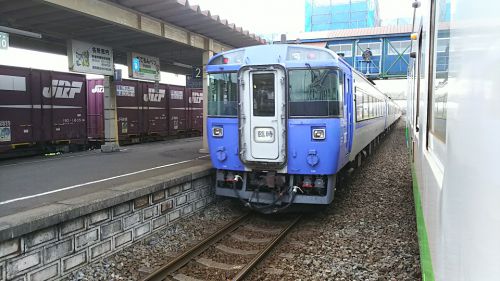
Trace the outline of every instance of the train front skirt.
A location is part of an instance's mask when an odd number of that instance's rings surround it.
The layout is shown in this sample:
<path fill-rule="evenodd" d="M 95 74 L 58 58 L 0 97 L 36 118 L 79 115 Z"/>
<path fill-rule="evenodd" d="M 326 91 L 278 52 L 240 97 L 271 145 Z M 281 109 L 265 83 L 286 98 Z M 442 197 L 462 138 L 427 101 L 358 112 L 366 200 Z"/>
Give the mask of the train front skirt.
<path fill-rule="evenodd" d="M 248 179 L 249 173 L 242 173 L 239 181 L 227 181 L 224 176 L 224 171 L 218 170 L 216 184 L 216 195 L 221 196 L 237 198 L 243 201 L 246 206 L 269 206 L 269 208 L 280 208 L 294 204 L 305 204 L 328 205 L 333 201 L 336 184 L 336 175 L 332 175 L 324 176 L 327 178 L 325 190 L 322 194 L 309 194 L 308 190 L 301 185 L 293 181 L 293 177 L 288 182 L 285 187 L 279 190 L 265 186 L 259 188 L 251 187 Z"/>

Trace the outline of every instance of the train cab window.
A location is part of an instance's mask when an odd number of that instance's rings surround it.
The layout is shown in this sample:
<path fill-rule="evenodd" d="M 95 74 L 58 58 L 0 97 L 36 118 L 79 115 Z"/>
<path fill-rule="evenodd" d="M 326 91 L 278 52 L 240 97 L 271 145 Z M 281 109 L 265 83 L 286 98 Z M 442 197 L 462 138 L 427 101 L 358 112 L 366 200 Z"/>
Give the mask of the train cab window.
<path fill-rule="evenodd" d="M 209 74 L 209 82 L 208 89 L 209 93 L 208 98 L 208 115 L 215 116 L 228 116 L 235 117 L 237 114 L 237 73 L 218 73 L 214 74 Z"/>
<path fill-rule="evenodd" d="M 295 69 L 289 71 L 289 114 L 293 117 L 305 116 L 338 117 L 343 115 L 343 80 L 338 77 L 343 77 L 339 70 L 333 69 L 310 69 Z"/>
<path fill-rule="evenodd" d="M 260 73 L 252 75 L 253 95 L 253 116 L 275 116 L 275 87 L 274 83 L 275 79 L 273 73 Z"/>

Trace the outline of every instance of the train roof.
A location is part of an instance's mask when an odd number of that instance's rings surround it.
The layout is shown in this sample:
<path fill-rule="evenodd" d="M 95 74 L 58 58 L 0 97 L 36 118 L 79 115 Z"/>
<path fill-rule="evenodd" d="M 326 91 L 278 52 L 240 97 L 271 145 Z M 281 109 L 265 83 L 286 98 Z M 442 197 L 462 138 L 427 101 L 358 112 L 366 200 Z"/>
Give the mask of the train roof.
<path fill-rule="evenodd" d="M 326 66 L 339 66 L 339 58 L 337 54 L 329 49 L 310 46 L 291 44 L 277 44 L 273 45 L 261 45 L 241 48 L 217 54 L 209 60 L 207 67 L 207 72 L 230 71 L 237 71 L 241 66 L 250 64 L 257 65 L 280 64 L 286 67 L 304 67 L 307 62 L 311 67 Z"/>

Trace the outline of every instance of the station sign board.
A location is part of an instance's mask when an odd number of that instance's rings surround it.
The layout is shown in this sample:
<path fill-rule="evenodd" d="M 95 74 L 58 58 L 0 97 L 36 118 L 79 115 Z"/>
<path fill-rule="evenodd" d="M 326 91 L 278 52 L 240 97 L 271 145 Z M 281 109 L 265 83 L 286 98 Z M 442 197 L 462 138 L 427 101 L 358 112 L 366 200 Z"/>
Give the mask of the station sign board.
<path fill-rule="evenodd" d="M 200 66 L 194 66 L 191 75 L 186 75 L 186 87 L 194 89 L 203 88 L 203 75 L 202 77 L 203 72 L 203 68 Z"/>
<path fill-rule="evenodd" d="M 129 76 L 133 78 L 147 80 L 156 81 L 160 81 L 161 78 L 160 73 L 160 60 L 159 58 L 132 52 L 129 56 L 128 62 Z"/>
<path fill-rule="evenodd" d="M 110 76 L 114 76 L 114 71 L 113 52 L 112 48 L 100 45 L 74 40 L 69 40 L 67 48 L 68 62 L 70 71 L 92 74 L 106 75 Z"/>
<path fill-rule="evenodd" d="M 4 50 L 8 49 L 9 45 L 9 34 L 7 33 L 0 32 L 0 49 L 4 49 Z"/>

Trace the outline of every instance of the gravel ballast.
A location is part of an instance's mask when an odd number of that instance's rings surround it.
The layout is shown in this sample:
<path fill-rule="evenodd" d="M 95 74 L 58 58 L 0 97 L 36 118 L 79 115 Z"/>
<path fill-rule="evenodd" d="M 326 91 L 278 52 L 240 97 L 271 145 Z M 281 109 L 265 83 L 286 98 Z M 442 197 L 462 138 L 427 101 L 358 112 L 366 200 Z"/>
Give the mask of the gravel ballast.
<path fill-rule="evenodd" d="M 395 128 L 357 170 L 343 182 L 343 186 L 336 191 L 334 201 L 326 210 L 306 216 L 300 224 L 247 279 L 249 280 L 421 280 L 419 254 L 410 169 L 408 161 L 404 133 L 404 122 L 400 120 Z"/>
<path fill-rule="evenodd" d="M 396 127 L 380 144 L 358 169 L 342 182 L 342 186 L 336 192 L 334 202 L 327 208 L 319 212 L 306 214 L 302 220 L 259 266 L 248 276 L 247 280 L 408 280 L 421 280 L 418 245 L 410 171 L 404 136 L 404 122 L 400 121 Z M 140 242 L 108 257 L 99 260 L 74 272 L 67 280 L 139 280 L 153 270 L 212 233 L 232 219 L 244 213 L 237 200 L 220 199 L 215 204 L 188 218 L 179 220 Z M 210 270 L 194 261 L 180 272 L 200 279 L 223 280 L 235 273 Z M 222 254 L 213 248 L 201 255 L 217 262 L 232 263 L 241 263 L 250 257 L 237 257 L 232 254 Z M 223 244 L 228 247 L 250 250 L 256 249 L 255 245 L 229 238 Z M 257 236 L 262 238 L 269 236 L 248 228 L 235 231 L 244 233 L 250 237 Z M 265 218 L 257 227 L 273 229 L 280 224 L 268 225 Z"/>

